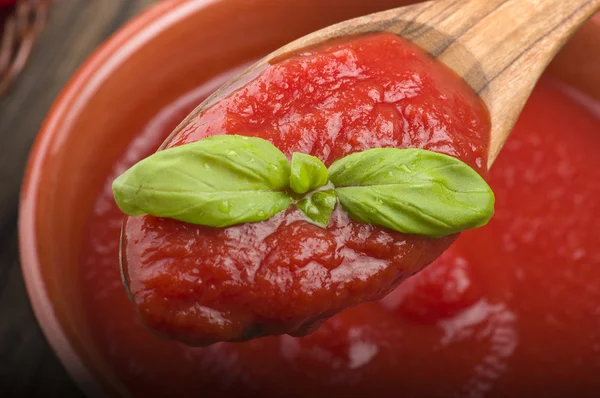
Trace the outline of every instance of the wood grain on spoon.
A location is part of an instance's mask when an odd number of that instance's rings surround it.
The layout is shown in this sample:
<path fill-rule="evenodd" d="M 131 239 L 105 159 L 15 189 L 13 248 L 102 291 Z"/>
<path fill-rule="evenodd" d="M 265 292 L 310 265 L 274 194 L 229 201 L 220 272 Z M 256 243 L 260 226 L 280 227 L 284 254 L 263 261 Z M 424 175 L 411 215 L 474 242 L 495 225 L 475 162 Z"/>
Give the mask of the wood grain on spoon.
<path fill-rule="evenodd" d="M 491 116 L 492 126 L 488 166 L 492 166 L 538 79 L 550 61 L 571 35 L 600 8 L 600 0 L 440 0 L 425 2 L 377 13 L 336 24 L 303 37 L 273 52 L 230 81 L 201 104 L 176 128 L 163 145 L 170 141 L 189 121 L 211 105 L 257 76 L 269 62 L 285 54 L 343 36 L 382 31 L 395 33 L 415 43 L 458 73 L 481 97 L 488 107 Z"/>

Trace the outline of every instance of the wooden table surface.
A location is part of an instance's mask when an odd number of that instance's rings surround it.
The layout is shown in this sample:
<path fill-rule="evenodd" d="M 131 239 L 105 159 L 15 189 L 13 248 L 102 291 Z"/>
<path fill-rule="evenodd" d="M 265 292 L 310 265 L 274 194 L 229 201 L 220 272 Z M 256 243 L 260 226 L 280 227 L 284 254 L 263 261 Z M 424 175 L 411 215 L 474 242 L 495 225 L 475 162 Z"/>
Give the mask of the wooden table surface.
<path fill-rule="evenodd" d="M 29 151 L 42 122 L 56 96 L 75 71 L 94 49 L 130 18 L 158 0 L 54 0 L 49 21 L 37 42 L 27 66 L 22 74 L 6 95 L 0 98 L 0 398 L 25 397 L 79 397 L 83 395 L 72 382 L 45 339 L 35 319 L 25 290 L 19 262 L 17 235 L 18 204 L 20 187 Z"/>

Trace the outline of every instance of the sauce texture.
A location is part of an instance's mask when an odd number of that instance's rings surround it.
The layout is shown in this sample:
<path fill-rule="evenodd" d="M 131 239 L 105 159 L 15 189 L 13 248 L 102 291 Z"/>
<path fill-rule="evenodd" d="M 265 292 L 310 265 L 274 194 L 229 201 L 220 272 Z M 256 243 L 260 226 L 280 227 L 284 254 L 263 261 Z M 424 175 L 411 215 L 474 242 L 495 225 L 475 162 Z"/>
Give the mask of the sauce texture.
<path fill-rule="evenodd" d="M 496 215 L 486 227 L 463 233 L 444 255 L 380 301 L 362 304 L 337 314 L 309 336 L 298 338 L 285 335 L 258 339 L 243 343 L 221 343 L 202 349 L 155 338 L 141 324 L 123 289 L 119 273 L 118 248 L 122 216 L 113 200 L 110 185 L 113 179 L 136 161 L 152 153 L 175 126 L 202 98 L 202 89 L 164 111 L 132 143 L 107 180 L 89 220 L 86 243 L 82 248 L 82 299 L 97 349 L 115 377 L 136 397 L 202 396 L 207 397 L 344 397 L 348 396 L 413 397 L 598 397 L 600 393 L 600 248 L 596 235 L 600 228 L 600 158 L 596 155 L 600 144 L 600 103 L 591 112 L 570 97 L 562 87 L 544 77 L 534 91 L 506 145 L 490 173 L 489 182 L 496 194 Z"/>
<path fill-rule="evenodd" d="M 266 221 L 220 229 L 208 228 L 150 216 L 127 218 L 123 243 L 125 272 L 132 299 L 145 324 L 160 335 L 195 345 L 205 345 L 219 341 L 237 341 L 274 334 L 304 335 L 313 331 L 326 319 L 348 307 L 383 297 L 402 281 L 433 261 L 452 243 L 456 235 L 438 239 L 400 233 L 351 220 L 338 206 L 326 230 L 308 223 L 297 209 L 292 208 Z M 422 148 L 456 157 L 485 175 L 490 125 L 486 108 L 470 87 L 449 69 L 413 45 L 392 34 L 380 33 L 335 42 L 316 47 L 271 65 L 259 76 L 191 121 L 168 145 L 176 146 L 220 134 L 240 134 L 267 139 L 289 157 L 294 152 L 308 153 L 319 158 L 328 166 L 335 160 L 357 151 L 379 147 Z"/>

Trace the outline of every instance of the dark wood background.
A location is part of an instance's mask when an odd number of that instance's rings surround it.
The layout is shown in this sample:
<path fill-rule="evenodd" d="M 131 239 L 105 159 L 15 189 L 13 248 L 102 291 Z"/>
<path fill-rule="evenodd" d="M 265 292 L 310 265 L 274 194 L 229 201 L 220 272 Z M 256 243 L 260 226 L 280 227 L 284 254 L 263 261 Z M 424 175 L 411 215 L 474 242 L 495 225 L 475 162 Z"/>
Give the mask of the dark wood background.
<path fill-rule="evenodd" d="M 42 122 L 52 103 L 62 88 L 79 66 L 94 49 L 130 18 L 158 0 L 55 0 L 52 6 L 48 23 L 39 38 L 26 68 L 7 94 L 0 98 L 0 398 L 23 397 L 82 397 L 82 394 L 72 382 L 46 341 L 35 319 L 27 297 L 20 269 L 17 239 L 17 226 L 19 191 L 29 151 Z"/>

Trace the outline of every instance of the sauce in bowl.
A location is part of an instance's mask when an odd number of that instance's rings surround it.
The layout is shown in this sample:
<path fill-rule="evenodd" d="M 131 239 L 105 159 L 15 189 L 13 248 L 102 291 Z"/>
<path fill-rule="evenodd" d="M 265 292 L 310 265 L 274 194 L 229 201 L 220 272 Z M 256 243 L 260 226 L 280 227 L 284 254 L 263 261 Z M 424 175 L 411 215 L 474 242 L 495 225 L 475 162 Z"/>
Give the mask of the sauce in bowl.
<path fill-rule="evenodd" d="M 84 302 L 95 339 L 118 377 L 136 396 L 215 395 L 223 394 L 253 396 L 344 396 L 372 394 L 383 396 L 482 396 L 491 397 L 544 392 L 544 396 L 596 396 L 600 390 L 597 374 L 600 370 L 600 248 L 596 242 L 600 221 L 600 161 L 595 153 L 600 144 L 600 118 L 577 101 L 561 86 L 546 77 L 538 86 L 488 178 L 496 196 L 496 214 L 488 226 L 462 234 L 455 244 L 427 269 L 408 280 L 381 301 L 359 305 L 332 318 L 311 335 L 301 338 L 286 336 L 264 338 L 244 343 L 221 343 L 205 348 L 191 348 L 182 344 L 158 340 L 142 327 L 122 287 L 117 259 L 121 214 L 113 202 L 110 184 L 116 175 L 139 159 L 150 154 L 202 97 L 172 107 L 159 124 L 150 124 L 116 164 L 89 220 L 81 274 L 85 293 Z"/>

